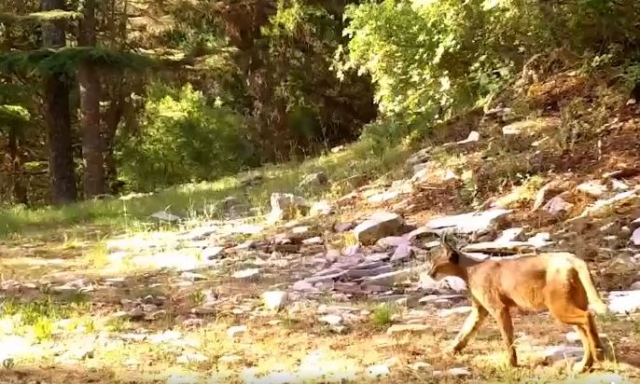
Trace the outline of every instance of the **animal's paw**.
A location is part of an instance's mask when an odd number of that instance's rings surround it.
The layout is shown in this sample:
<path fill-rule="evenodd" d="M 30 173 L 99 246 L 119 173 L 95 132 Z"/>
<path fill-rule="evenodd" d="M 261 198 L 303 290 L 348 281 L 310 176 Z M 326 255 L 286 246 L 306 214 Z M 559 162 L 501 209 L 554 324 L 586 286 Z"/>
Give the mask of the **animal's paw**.
<path fill-rule="evenodd" d="M 574 374 L 580 374 L 586 372 L 591 367 L 586 362 L 582 361 L 579 361 L 573 364 L 572 370 Z"/>
<path fill-rule="evenodd" d="M 460 353 L 460 348 L 457 347 L 457 345 L 450 345 L 444 349 L 444 353 L 447 355 L 455 355 L 459 353 Z"/>

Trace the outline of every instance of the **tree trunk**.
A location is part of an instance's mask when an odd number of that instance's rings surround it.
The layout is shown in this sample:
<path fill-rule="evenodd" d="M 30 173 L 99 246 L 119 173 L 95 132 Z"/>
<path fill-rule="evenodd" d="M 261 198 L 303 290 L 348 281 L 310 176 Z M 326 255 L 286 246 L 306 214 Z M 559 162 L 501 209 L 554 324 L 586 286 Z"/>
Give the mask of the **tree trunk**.
<path fill-rule="evenodd" d="M 104 144 L 105 178 L 109 188 L 109 192 L 114 195 L 120 192 L 117 186 L 117 166 L 114 152 L 115 148 L 115 139 L 118 125 L 122 119 L 124 112 L 125 97 L 123 80 L 124 72 L 117 72 L 112 81 L 113 87 L 109 97 L 111 101 L 109 106 L 105 112 L 104 120 L 105 124 L 104 139 Z"/>
<path fill-rule="evenodd" d="M 101 86 L 97 71 L 93 64 L 85 61 L 80 63 L 78 69 L 78 80 L 80 91 L 80 105 L 81 115 L 80 126 L 82 142 L 82 153 L 84 164 L 84 174 L 83 181 L 85 198 L 91 198 L 105 193 L 105 176 L 103 150 L 104 146 L 104 140 L 101 133 L 100 116 L 100 100 Z M 83 46 L 96 47 L 95 12 L 95 0 L 84 0 L 84 16 L 80 25 L 79 44 Z"/>
<path fill-rule="evenodd" d="M 69 86 L 64 80 L 64 73 L 45 74 L 44 81 L 44 102 L 46 133 L 49 150 L 49 174 L 51 185 L 51 199 L 53 204 L 59 205 L 74 202 L 77 197 L 77 190 L 74 169 L 70 123 L 69 100 Z M 66 24 L 64 20 L 57 20 L 43 24 L 43 46 L 49 48 L 63 47 L 66 45 L 65 32 Z M 42 0 L 42 11 L 65 10 L 65 0 Z"/>
<path fill-rule="evenodd" d="M 28 201 L 27 190 L 24 184 L 24 174 L 22 166 L 23 162 L 18 135 L 19 127 L 11 126 L 8 133 L 8 150 L 11 163 L 11 173 L 13 194 L 15 203 L 20 204 L 28 205 Z"/>

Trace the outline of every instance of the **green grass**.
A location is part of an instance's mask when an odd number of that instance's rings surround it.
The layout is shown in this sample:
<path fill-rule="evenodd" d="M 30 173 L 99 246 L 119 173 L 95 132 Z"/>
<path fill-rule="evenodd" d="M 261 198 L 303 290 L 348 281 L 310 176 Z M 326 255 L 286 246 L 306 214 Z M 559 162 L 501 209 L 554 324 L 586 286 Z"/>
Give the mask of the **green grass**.
<path fill-rule="evenodd" d="M 314 199 L 347 193 L 353 189 L 344 179 L 356 175 L 365 175 L 372 179 L 378 177 L 397 167 L 411 152 L 408 145 L 399 145 L 387 148 L 382 156 L 374 155 L 374 151 L 379 152 L 380 143 L 373 144 L 368 141 L 360 141 L 337 153 L 329 153 L 297 164 L 267 165 L 257 170 L 263 177 L 263 182 L 252 187 L 246 187 L 241 184 L 242 174 L 213 181 L 176 186 L 155 194 L 134 196 L 126 199 L 111 199 L 81 202 L 62 207 L 8 208 L 0 211 L 0 239 L 19 239 L 27 235 L 31 237 L 44 236 L 50 239 L 53 230 L 55 236 L 63 237 L 72 234 L 85 239 L 100 240 L 109 235 L 126 232 L 140 232 L 154 225 L 154 220 L 150 220 L 149 215 L 162 210 L 185 217 L 197 219 L 218 218 L 219 212 L 214 206 L 228 196 L 234 196 L 240 202 L 260 209 L 265 214 L 269 208 L 269 198 L 272 192 L 287 192 L 299 194 L 309 199 Z M 325 190 L 302 189 L 297 186 L 305 175 L 322 170 L 332 182 L 332 188 Z"/>

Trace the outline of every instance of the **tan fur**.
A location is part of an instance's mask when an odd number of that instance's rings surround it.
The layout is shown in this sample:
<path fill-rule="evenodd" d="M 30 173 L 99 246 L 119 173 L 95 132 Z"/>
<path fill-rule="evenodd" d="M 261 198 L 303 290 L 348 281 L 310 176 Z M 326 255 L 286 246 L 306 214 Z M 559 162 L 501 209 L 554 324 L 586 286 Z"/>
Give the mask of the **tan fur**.
<path fill-rule="evenodd" d="M 461 351 L 473 337 L 484 320 L 490 315 L 497 321 L 509 359 L 510 366 L 517 366 L 517 356 L 513 343 L 514 339 L 510 308 L 516 307 L 526 311 L 537 312 L 548 310 L 555 319 L 564 324 L 572 325 L 579 335 L 583 345 L 584 353 L 582 360 L 574 366 L 574 371 L 582 372 L 591 367 L 595 361 L 600 360 L 596 349 L 605 349 L 599 338 L 593 315 L 589 311 L 589 303 L 597 313 L 606 313 L 607 307 L 598 294 L 585 261 L 570 253 L 558 252 L 525 255 L 511 259 L 477 261 L 465 255 L 451 244 L 447 236 L 443 236 L 441 252 L 431 258 L 427 267 L 432 278 L 448 276 L 457 276 L 466 282 L 472 305 L 472 310 L 462 326 L 449 351 L 455 353 Z"/>

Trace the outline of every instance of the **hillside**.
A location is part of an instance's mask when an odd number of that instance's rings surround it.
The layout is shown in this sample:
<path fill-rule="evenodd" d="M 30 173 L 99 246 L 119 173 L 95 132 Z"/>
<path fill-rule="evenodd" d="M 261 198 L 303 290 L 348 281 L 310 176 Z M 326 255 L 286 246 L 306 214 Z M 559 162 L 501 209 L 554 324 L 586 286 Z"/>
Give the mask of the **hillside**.
<path fill-rule="evenodd" d="M 466 250 L 479 254 L 505 256 L 538 249 L 568 250 L 589 261 L 597 286 L 610 306 L 611 314 L 598 317 L 598 327 L 615 352 L 615 360 L 597 365 L 596 372 L 579 376 L 587 382 L 620 382 L 640 379 L 640 231 L 640 113 L 625 91 L 611 86 L 607 74 L 585 75 L 575 71 L 558 71 L 530 85 L 526 94 L 506 92 L 487 109 L 472 109 L 396 144 L 363 139 L 301 163 L 266 167 L 215 182 L 181 185 L 153 194 L 139 194 L 78 203 L 59 208 L 7 211 L 3 217 L 0 273 L 4 298 L 0 352 L 5 382 L 204 382 L 218 378 L 233 382 L 297 382 L 333 382 L 377 376 L 381 381 L 438 382 L 518 382 L 527 378 L 545 383 L 568 379 L 569 358 L 582 353 L 576 335 L 547 316 L 514 314 L 520 369 L 504 369 L 502 343 L 494 322 L 489 320 L 463 354 L 451 357 L 441 352 L 454 336 L 469 309 L 463 286 L 455 278 L 436 283 L 420 273 L 420 265 L 437 244 L 434 230 L 453 227 Z"/>

